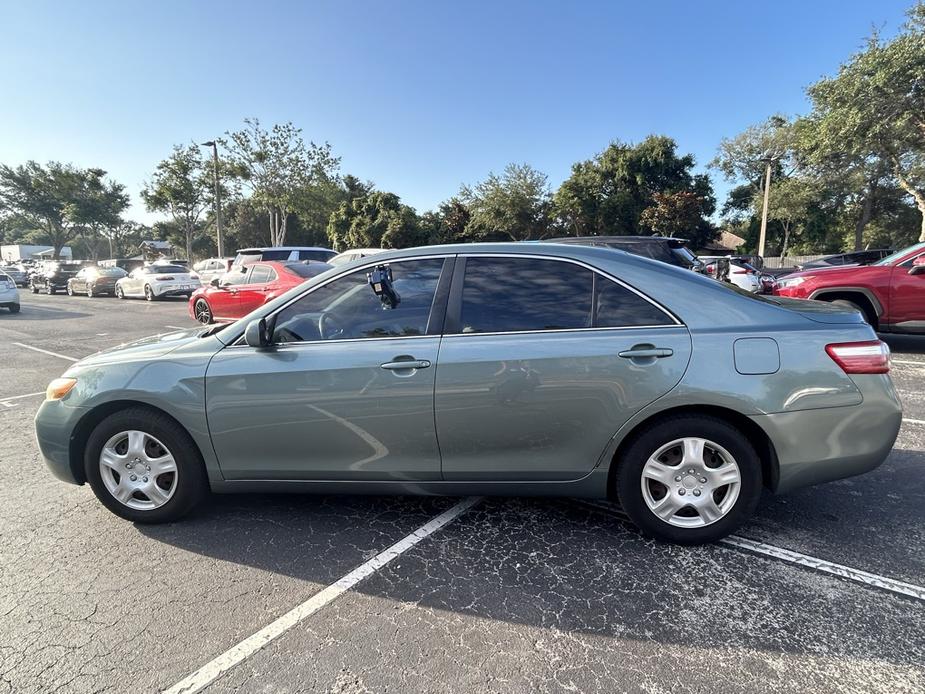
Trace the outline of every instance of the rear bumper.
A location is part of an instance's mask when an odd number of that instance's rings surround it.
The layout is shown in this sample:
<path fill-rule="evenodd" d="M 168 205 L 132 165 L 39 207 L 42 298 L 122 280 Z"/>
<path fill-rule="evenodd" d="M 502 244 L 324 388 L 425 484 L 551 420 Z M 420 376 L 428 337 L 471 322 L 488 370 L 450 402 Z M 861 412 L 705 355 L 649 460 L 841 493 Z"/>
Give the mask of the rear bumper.
<path fill-rule="evenodd" d="M 778 470 L 774 491 L 783 493 L 802 487 L 844 478 L 869 472 L 882 464 L 889 454 L 897 436 L 902 422 L 901 404 L 888 376 L 874 375 L 864 375 L 852 377 L 863 396 L 863 403 L 854 406 L 816 409 L 749 417 L 769 435 L 777 454 Z"/>
<path fill-rule="evenodd" d="M 152 287 L 154 294 L 159 297 L 168 296 L 187 296 L 192 294 L 198 287 L 186 288 L 177 286 L 158 287 Z"/>

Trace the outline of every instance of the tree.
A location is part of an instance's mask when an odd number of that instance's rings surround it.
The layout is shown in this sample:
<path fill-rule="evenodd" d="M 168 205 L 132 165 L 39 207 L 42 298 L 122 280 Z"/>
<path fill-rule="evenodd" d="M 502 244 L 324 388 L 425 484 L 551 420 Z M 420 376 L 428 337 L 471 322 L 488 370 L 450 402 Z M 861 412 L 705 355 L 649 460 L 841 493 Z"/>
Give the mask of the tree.
<path fill-rule="evenodd" d="M 106 172 L 100 169 L 88 169 L 75 200 L 67 205 L 65 212 L 70 221 L 84 229 L 88 248 L 93 259 L 97 260 L 100 254 L 99 243 L 104 238 L 108 240 L 109 256 L 114 258 L 114 237 L 124 224 L 122 214 L 129 205 L 129 198 L 122 184 L 104 179 Z"/>
<path fill-rule="evenodd" d="M 909 19 L 895 39 L 884 41 L 875 33 L 869 40 L 865 49 L 851 57 L 840 69 L 836 77 L 824 78 L 809 88 L 808 92 L 813 104 L 813 110 L 808 119 L 820 156 L 839 151 L 857 161 L 881 163 L 913 200 L 921 215 L 919 241 L 925 241 L 925 2 L 919 2 L 909 11 Z"/>
<path fill-rule="evenodd" d="M 228 154 L 231 170 L 250 192 L 253 207 L 266 211 L 268 216 L 271 246 L 285 245 L 289 216 L 299 205 L 300 197 L 308 187 L 336 179 L 340 159 L 333 156 L 329 143 L 318 145 L 311 141 L 306 145 L 301 136 L 301 131 L 290 122 L 274 125 L 269 132 L 261 127 L 258 119 L 245 119 L 245 129 L 226 134 L 228 138 L 221 141 Z"/>
<path fill-rule="evenodd" d="M 145 184 L 141 196 L 148 210 L 169 213 L 174 224 L 179 228 L 183 235 L 188 260 L 192 260 L 192 252 L 195 234 L 200 230 L 200 220 L 209 203 L 212 184 L 209 171 L 206 167 L 199 147 L 193 144 L 185 146 L 175 146 L 171 155 L 157 165 L 155 172 L 150 183 Z"/>
<path fill-rule="evenodd" d="M 668 193 L 657 192 L 653 194 L 653 204 L 640 214 L 640 225 L 651 230 L 655 234 L 672 237 L 686 235 L 695 248 L 700 248 L 715 236 L 715 231 L 709 226 L 708 238 L 701 239 L 696 232 L 704 226 L 705 217 L 704 213 L 705 199 L 692 191 L 682 190 Z"/>
<path fill-rule="evenodd" d="M 669 137 L 651 135 L 637 145 L 614 142 L 593 159 L 574 164 L 569 178 L 564 181 L 553 197 L 555 218 L 569 233 L 577 235 L 635 235 L 647 230 L 641 221 L 642 212 L 656 204 L 654 194 L 674 194 L 685 190 L 702 199 L 702 216 L 696 228 L 684 231 L 684 235 L 711 238 L 715 233 L 707 218 L 716 210 L 711 182 L 706 175 L 693 173 L 695 162 L 692 155 L 678 156 L 676 143 Z"/>
<path fill-rule="evenodd" d="M 710 164 L 712 168 L 718 169 L 728 181 L 742 182 L 751 187 L 753 193 L 763 191 L 767 162 L 772 163 L 772 183 L 782 177 L 790 175 L 796 166 L 796 135 L 793 123 L 779 113 L 772 116 L 762 123 L 748 127 L 745 131 L 731 138 L 724 138 L 719 145 L 718 154 Z"/>
<path fill-rule="evenodd" d="M 459 197 L 471 216 L 465 228 L 465 234 L 471 238 L 494 240 L 500 239 L 518 241 L 540 239 L 548 236 L 551 231 L 551 195 L 546 175 L 527 165 L 509 164 L 501 175 L 489 174 L 488 178 L 472 187 L 462 186 Z"/>
<path fill-rule="evenodd" d="M 32 225 L 41 229 L 43 238 L 53 247 L 53 258 L 59 258 L 61 249 L 89 225 L 99 226 L 111 223 L 127 204 L 122 185 L 104 181 L 105 172 L 100 169 L 80 169 L 71 165 L 52 161 L 45 167 L 33 161 L 15 168 L 0 164 L 0 206 Z"/>
<path fill-rule="evenodd" d="M 426 235 L 428 244 L 458 243 L 466 240 L 466 231 L 472 216 L 469 209 L 463 201 L 455 196 L 440 204 L 437 210 L 428 212 L 422 215 L 421 223 Z"/>
<path fill-rule="evenodd" d="M 367 195 L 343 202 L 331 217 L 328 227 L 328 235 L 331 246 L 338 251 L 354 248 L 399 248 L 420 245 L 426 242 L 419 219 L 413 208 L 401 203 L 399 197 L 393 193 L 374 191 Z"/>

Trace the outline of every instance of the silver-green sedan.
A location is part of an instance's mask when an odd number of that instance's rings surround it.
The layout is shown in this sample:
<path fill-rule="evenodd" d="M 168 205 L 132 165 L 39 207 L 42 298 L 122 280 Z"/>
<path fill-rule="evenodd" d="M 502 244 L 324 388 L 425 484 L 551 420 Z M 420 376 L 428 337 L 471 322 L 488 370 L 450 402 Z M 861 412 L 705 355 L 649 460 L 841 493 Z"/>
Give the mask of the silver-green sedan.
<path fill-rule="evenodd" d="M 857 311 L 822 303 L 758 297 L 686 271 L 611 249 L 550 244 L 478 244 L 391 251 L 332 269 L 279 297 L 236 323 L 155 337 L 83 359 L 52 383 L 35 420 L 38 443 L 52 472 L 67 483 L 89 484 L 104 506 L 135 522 L 173 521 L 189 511 L 209 492 L 300 491 L 319 493 L 557 495 L 616 499 L 641 529 L 656 537 L 685 544 L 712 541 L 733 531 L 754 511 L 763 487 L 778 492 L 867 472 L 886 459 L 901 425 L 901 406 L 890 380 L 888 350 Z"/>

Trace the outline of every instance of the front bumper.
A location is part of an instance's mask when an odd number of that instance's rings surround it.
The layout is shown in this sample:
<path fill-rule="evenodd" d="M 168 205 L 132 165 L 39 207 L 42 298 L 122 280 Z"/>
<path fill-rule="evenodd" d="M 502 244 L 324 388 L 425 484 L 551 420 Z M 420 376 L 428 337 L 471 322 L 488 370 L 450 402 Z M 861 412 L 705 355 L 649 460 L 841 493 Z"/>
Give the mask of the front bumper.
<path fill-rule="evenodd" d="M 70 442 L 78 422 L 87 411 L 85 408 L 68 406 L 65 400 L 46 401 L 40 407 L 34 420 L 36 440 L 44 461 L 55 477 L 70 484 L 83 484 L 82 469 L 82 461 L 74 461 L 80 467 L 76 471 L 72 466 L 70 458 Z"/>
<path fill-rule="evenodd" d="M 862 403 L 854 406 L 814 409 L 749 417 L 768 434 L 776 451 L 778 462 L 778 473 L 773 485 L 774 491 L 784 493 L 798 488 L 866 473 L 882 464 L 891 451 L 902 422 L 901 404 L 889 377 L 885 375 L 856 375 L 852 377 L 863 397 Z"/>

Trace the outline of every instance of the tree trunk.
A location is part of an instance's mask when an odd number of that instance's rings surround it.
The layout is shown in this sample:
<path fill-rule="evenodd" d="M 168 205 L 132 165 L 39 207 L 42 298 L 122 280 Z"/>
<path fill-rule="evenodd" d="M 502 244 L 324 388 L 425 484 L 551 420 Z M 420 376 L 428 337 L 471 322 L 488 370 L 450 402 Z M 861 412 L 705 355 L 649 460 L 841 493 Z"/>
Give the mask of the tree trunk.
<path fill-rule="evenodd" d="M 856 223 L 855 232 L 854 250 L 858 251 L 862 250 L 863 244 L 863 233 L 871 218 L 874 198 L 876 193 L 877 183 L 877 178 L 869 180 L 867 193 L 864 200 L 861 216 Z"/>
<path fill-rule="evenodd" d="M 920 235 L 918 241 L 925 242 L 925 192 L 918 189 L 906 178 L 904 174 L 897 158 L 893 156 L 893 171 L 900 185 L 906 192 L 912 196 L 922 217 Z"/>
<path fill-rule="evenodd" d="M 790 225 L 791 224 L 787 223 L 782 224 L 784 233 L 783 244 L 781 254 L 781 262 L 783 266 L 783 260 L 786 256 L 788 247 L 790 232 Z"/>
<path fill-rule="evenodd" d="M 194 230 L 193 225 L 187 225 L 185 237 L 186 237 L 186 259 L 188 263 L 192 263 L 192 238 Z"/>
<path fill-rule="evenodd" d="M 287 231 L 287 227 L 288 215 L 286 210 L 282 209 L 280 211 L 280 224 L 278 241 L 277 245 L 282 246 L 286 243 L 285 242 Z"/>

